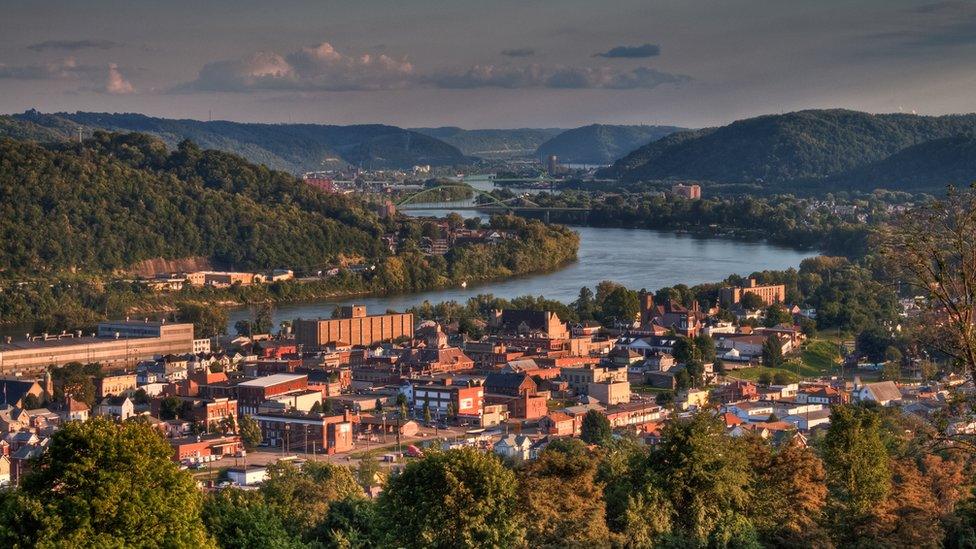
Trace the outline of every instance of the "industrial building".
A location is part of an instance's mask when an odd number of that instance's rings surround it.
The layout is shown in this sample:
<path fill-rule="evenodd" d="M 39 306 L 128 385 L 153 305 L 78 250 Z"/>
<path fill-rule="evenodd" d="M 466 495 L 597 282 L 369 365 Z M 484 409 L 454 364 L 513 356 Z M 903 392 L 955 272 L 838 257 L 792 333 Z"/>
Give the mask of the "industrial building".
<path fill-rule="evenodd" d="M 414 338 L 414 326 L 413 315 L 409 313 L 400 313 L 376 315 L 367 315 L 366 306 L 345 306 L 340 308 L 338 318 L 329 319 L 295 320 L 293 326 L 296 342 L 307 351 L 318 351 L 336 344 L 368 346 L 376 343 L 403 338 Z"/>
<path fill-rule="evenodd" d="M 56 334 L 27 335 L 24 339 L 7 338 L 0 346 L 0 375 L 34 375 L 44 372 L 50 365 L 59 366 L 72 362 L 99 363 L 107 370 L 131 368 L 141 361 L 169 354 L 184 354 L 192 352 L 194 348 L 193 324 L 147 321 L 121 321 L 100 323 L 94 335 L 85 336 L 80 332 Z"/>

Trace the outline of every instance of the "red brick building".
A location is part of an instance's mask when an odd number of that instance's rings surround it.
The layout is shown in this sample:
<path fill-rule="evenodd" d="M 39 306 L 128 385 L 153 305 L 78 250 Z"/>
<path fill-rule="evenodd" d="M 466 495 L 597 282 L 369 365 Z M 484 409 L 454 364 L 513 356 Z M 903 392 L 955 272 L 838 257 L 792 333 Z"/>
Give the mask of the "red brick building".
<path fill-rule="evenodd" d="M 349 412 L 339 415 L 330 416 L 322 414 L 310 413 L 286 412 L 282 413 L 263 413 L 252 416 L 258 423 L 261 429 L 263 441 L 270 446 L 313 453 L 323 453 L 332 454 L 345 452 L 353 449 L 353 418 Z"/>
<path fill-rule="evenodd" d="M 303 374 L 286 374 L 282 373 L 258 378 L 243 382 L 235 386 L 240 414 L 252 414 L 256 413 L 259 405 L 270 397 L 294 391 L 308 390 L 308 376 Z"/>

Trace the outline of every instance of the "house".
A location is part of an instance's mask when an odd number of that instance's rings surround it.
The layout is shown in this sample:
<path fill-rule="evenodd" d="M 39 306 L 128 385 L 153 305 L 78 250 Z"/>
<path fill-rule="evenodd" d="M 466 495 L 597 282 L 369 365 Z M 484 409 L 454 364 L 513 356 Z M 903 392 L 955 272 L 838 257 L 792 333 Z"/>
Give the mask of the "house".
<path fill-rule="evenodd" d="M 539 430 L 550 435 L 559 436 L 571 436 L 575 434 L 575 423 L 573 418 L 567 414 L 562 412 L 553 412 L 539 420 Z"/>
<path fill-rule="evenodd" d="M 724 410 L 731 413 L 748 422 L 765 422 L 774 412 L 774 407 L 771 402 L 753 401 L 743 401 L 741 402 L 732 403 L 724 405 Z"/>
<path fill-rule="evenodd" d="M 86 421 L 90 415 L 90 408 L 85 402 L 76 400 L 70 396 L 67 396 L 61 409 L 62 417 L 67 421 Z"/>
<path fill-rule="evenodd" d="M 883 406 L 887 406 L 899 403 L 902 399 L 902 395 L 897 385 L 892 381 L 882 381 L 884 382 L 869 383 L 862 385 L 856 383 L 852 393 L 852 400 L 855 402 L 865 402 L 870 401 L 875 402 Z"/>
<path fill-rule="evenodd" d="M 503 437 L 493 445 L 493 449 L 494 453 L 504 458 L 518 461 L 522 461 L 530 459 L 530 455 L 532 442 L 529 436 L 510 434 Z"/>
<path fill-rule="evenodd" d="M 97 409 L 97 415 L 110 416 L 119 420 L 125 420 L 135 415 L 134 403 L 128 396 L 108 396 L 102 400 Z"/>
<path fill-rule="evenodd" d="M 830 421 L 831 409 L 820 409 L 801 414 L 789 415 L 784 417 L 783 421 L 796 426 L 796 428 L 802 431 L 808 431 L 816 427 L 823 425 L 829 425 Z"/>
<path fill-rule="evenodd" d="M 33 380 L 28 380 L 8 378 L 0 378 L 0 407 L 5 407 L 9 406 L 20 407 L 24 407 L 24 401 L 29 395 L 34 397 L 39 401 L 44 397 L 44 390 L 38 382 Z"/>
<path fill-rule="evenodd" d="M 609 406 L 629 402 L 631 397 L 630 381 L 609 381 L 600 383 L 588 383 L 587 394 L 602 404 Z"/>
<path fill-rule="evenodd" d="M 236 485 L 241 486 L 253 486 L 264 482 L 267 478 L 267 467 L 254 465 L 243 467 L 232 467 L 227 469 L 227 476 L 230 481 Z"/>
<path fill-rule="evenodd" d="M 845 394 L 835 388 L 826 386 L 806 387 L 798 390 L 795 398 L 798 403 L 815 403 L 827 406 L 842 403 L 846 401 Z"/>

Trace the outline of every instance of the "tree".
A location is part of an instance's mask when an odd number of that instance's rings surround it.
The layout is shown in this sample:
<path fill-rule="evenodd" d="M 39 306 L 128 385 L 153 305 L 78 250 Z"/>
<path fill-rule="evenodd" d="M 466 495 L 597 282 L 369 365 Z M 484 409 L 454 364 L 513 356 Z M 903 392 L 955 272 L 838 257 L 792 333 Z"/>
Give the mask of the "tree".
<path fill-rule="evenodd" d="M 888 347 L 892 346 L 893 341 L 891 336 L 884 329 L 877 325 L 873 325 L 864 329 L 857 335 L 856 342 L 856 347 L 859 352 L 873 362 L 878 363 L 885 360 L 885 353 Z"/>
<path fill-rule="evenodd" d="M 404 547 L 463 548 L 486 547 L 512 547 L 522 545 L 525 533 L 519 510 L 515 473 L 504 467 L 498 457 L 470 448 L 448 451 L 431 451 L 424 458 L 408 463 L 401 474 L 392 478 L 378 500 L 378 511 L 382 531 L 391 544 Z"/>
<path fill-rule="evenodd" d="M 372 455 L 366 455 L 360 459 L 356 472 L 357 480 L 362 487 L 367 488 L 376 485 L 381 471 L 379 464 Z"/>
<path fill-rule="evenodd" d="M 584 416 L 582 421 L 580 438 L 586 443 L 591 444 L 603 445 L 609 442 L 612 436 L 612 431 L 610 423 L 606 416 L 596 410 L 589 410 Z"/>
<path fill-rule="evenodd" d="M 178 312 L 179 317 L 182 322 L 188 322 L 194 324 L 194 337 L 199 338 L 209 338 L 224 334 L 226 333 L 228 318 L 227 310 L 221 307 L 212 305 L 206 305 L 195 303 L 183 303 L 179 305 Z"/>
<path fill-rule="evenodd" d="M 945 199 L 931 201 L 905 212 L 893 223 L 882 229 L 879 241 L 880 252 L 895 282 L 908 286 L 914 294 L 927 297 L 926 309 L 918 328 L 926 343 L 963 363 L 972 373 L 976 368 L 976 283 L 976 237 L 976 190 L 958 191 L 950 187 Z"/>
<path fill-rule="evenodd" d="M 133 546 L 184 546 L 207 547 L 213 546 L 201 520 L 202 496 L 191 476 L 179 469 L 172 459 L 172 449 L 155 428 L 141 422 L 115 423 L 102 417 L 83 422 L 68 422 L 54 434 L 47 450 L 33 465 L 30 472 L 22 481 L 20 490 L 46 527 L 56 530 L 37 533 L 21 541 L 22 546 L 33 546 L 33 540 L 56 536 L 64 546 L 110 547 Z"/>
<path fill-rule="evenodd" d="M 576 312 L 580 320 L 588 320 L 593 318 L 595 306 L 593 292 L 587 287 L 585 286 L 580 288 L 578 298 L 574 301 L 572 305 Z"/>
<path fill-rule="evenodd" d="M 684 364 L 694 360 L 701 361 L 701 354 L 699 349 L 694 340 L 686 337 L 678 337 L 673 347 L 672 355 L 678 363 Z"/>
<path fill-rule="evenodd" d="M 249 415 L 243 415 L 238 418 L 238 432 L 245 447 L 248 451 L 252 451 L 263 441 L 263 437 L 259 424 Z"/>
<path fill-rule="evenodd" d="M 315 401 L 308 411 L 311 413 L 322 413 L 323 409 L 322 402 L 320 401 Z"/>
<path fill-rule="evenodd" d="M 606 524 L 603 487 L 597 480 L 598 460 L 578 440 L 573 440 L 566 445 L 548 448 L 534 461 L 529 463 L 519 474 L 519 494 L 520 508 L 526 519 L 526 541 L 530 547 L 598 546 L 604 543 L 610 534 Z"/>
<path fill-rule="evenodd" d="M 762 363 L 764 367 L 771 368 L 780 368 L 784 362 L 782 350 L 782 342 L 777 335 L 773 334 L 767 337 L 762 346 Z"/>
<path fill-rule="evenodd" d="M 93 376 L 100 372 L 101 366 L 96 363 L 84 365 L 78 362 L 71 362 L 59 368 L 54 368 L 50 370 L 55 387 L 55 400 L 62 400 L 69 396 L 78 401 L 86 403 L 90 408 L 94 408 L 96 392 Z"/>
<path fill-rule="evenodd" d="M 636 292 L 621 286 L 611 291 L 610 293 L 602 303 L 602 312 L 604 320 L 612 318 L 626 325 L 630 325 L 634 322 L 639 311 L 639 302 Z"/>
<path fill-rule="evenodd" d="M 700 360 L 704 363 L 714 363 L 716 359 L 717 355 L 715 344 L 713 338 L 707 334 L 703 333 L 698 335 L 694 338 L 694 345 L 698 353 Z"/>
<path fill-rule="evenodd" d="M 748 292 L 742 295 L 739 303 L 742 308 L 746 310 L 753 311 L 760 309 L 766 304 L 758 294 L 752 292 Z"/>
<path fill-rule="evenodd" d="M 775 454 L 768 442 L 758 437 L 753 437 L 748 441 L 752 446 L 751 459 L 753 474 L 752 515 L 761 539 L 767 546 L 790 547 L 822 547 L 829 544 L 827 533 L 821 526 L 827 495 L 823 463 L 810 449 L 801 445 L 796 437 L 786 441 Z"/>
<path fill-rule="evenodd" d="M 325 520 L 332 503 L 349 498 L 360 498 L 365 497 L 352 471 L 348 468 L 327 462 L 315 461 L 305 463 L 301 469 L 292 464 L 278 461 L 268 467 L 268 477 L 261 486 L 260 490 L 269 506 L 282 517 L 282 524 L 291 535 L 308 540 L 318 526 Z"/>
<path fill-rule="evenodd" d="M 890 472 L 889 457 L 882 438 L 880 417 L 876 411 L 860 406 L 840 405 L 833 408 L 829 427 L 822 444 L 822 454 L 826 472 L 827 485 L 831 496 L 831 506 L 835 535 L 841 541 L 849 541 L 857 537 L 858 525 L 867 519 L 871 510 L 884 501 L 890 490 Z"/>
<path fill-rule="evenodd" d="M 774 303 L 765 309 L 764 320 L 764 326 L 771 327 L 783 324 L 793 325 L 793 317 L 785 307 L 778 303 Z"/>
<path fill-rule="evenodd" d="M 739 523 L 737 517 L 743 517 L 748 502 L 749 464 L 740 445 L 725 434 L 725 424 L 708 412 L 699 412 L 686 419 L 677 419 L 668 423 L 662 432 L 662 441 L 652 449 L 648 463 L 649 477 L 645 485 L 656 487 L 669 504 L 672 533 L 701 544 L 707 543 L 710 538 L 724 528 L 727 533 L 731 524 Z"/>
<path fill-rule="evenodd" d="M 384 404 L 382 399 L 378 397 L 375 401 L 374 405 L 374 409 L 377 414 L 379 414 L 383 412 L 384 408 Z"/>
<path fill-rule="evenodd" d="M 379 546 L 379 539 L 380 533 L 377 529 L 378 522 L 375 504 L 370 500 L 364 498 L 354 497 L 333 502 L 330 506 L 324 522 L 318 526 L 312 537 L 317 541 L 324 541 L 327 547 L 355 549 L 365 549 Z"/>
<path fill-rule="evenodd" d="M 22 408 L 26 410 L 32 410 L 37 409 L 43 406 L 43 402 L 41 398 L 36 395 L 32 394 L 28 394 L 23 397 L 22 402 Z"/>
<path fill-rule="evenodd" d="M 425 423 L 429 425 L 432 420 L 431 411 L 428 402 L 425 402 L 423 408 L 423 419 Z"/>
<path fill-rule="evenodd" d="M 262 334 L 269 333 L 274 329 L 273 316 L 274 311 L 271 303 L 266 302 L 261 304 L 254 310 L 252 310 L 253 318 L 253 322 L 251 326 L 252 334 Z"/>
<path fill-rule="evenodd" d="M 281 515 L 266 503 L 261 493 L 233 488 L 229 488 L 212 493 L 205 501 L 202 514 L 203 521 L 207 529 L 214 537 L 220 547 L 230 548 L 237 547 L 297 548 L 299 542 L 283 527 Z"/>

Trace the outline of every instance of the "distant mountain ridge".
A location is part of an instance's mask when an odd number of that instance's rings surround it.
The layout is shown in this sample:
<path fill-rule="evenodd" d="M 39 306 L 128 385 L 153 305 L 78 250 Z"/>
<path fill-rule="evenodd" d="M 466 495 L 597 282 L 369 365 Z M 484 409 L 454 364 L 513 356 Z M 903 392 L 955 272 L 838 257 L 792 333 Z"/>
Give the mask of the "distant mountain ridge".
<path fill-rule="evenodd" d="M 683 131 L 687 129 L 673 126 L 637 125 L 616 125 L 594 124 L 569 130 L 553 137 L 539 146 L 536 152 L 539 158 L 545 158 L 555 154 L 561 162 L 583 164 L 608 164 L 622 157 L 637 148 L 679 131 Z"/>
<path fill-rule="evenodd" d="M 460 149 L 464 154 L 485 158 L 502 158 L 533 157 L 539 145 L 566 130 L 558 128 L 479 129 L 468 130 L 457 127 L 448 126 L 432 128 L 412 128 L 411 130 L 439 139 Z"/>
<path fill-rule="evenodd" d="M 38 128 L 46 128 L 58 133 L 73 123 L 92 129 L 147 133 L 158 137 L 171 147 L 188 138 L 203 147 L 238 154 L 252 162 L 264 164 L 271 168 L 297 173 L 344 165 L 353 165 L 368 168 L 408 168 L 419 163 L 439 166 L 464 164 L 470 161 L 455 147 L 430 136 L 396 127 L 376 124 L 343 126 L 311 124 L 265 124 L 156 118 L 138 114 L 91 113 L 87 112 L 44 114 L 32 111 L 10 117 Z"/>
<path fill-rule="evenodd" d="M 944 191 L 947 185 L 965 187 L 976 181 L 976 138 L 972 135 L 959 135 L 946 138 L 936 139 L 906 148 L 887 158 L 827 179 L 822 186 L 827 190 L 871 190 L 875 187 L 901 191 L 938 193 Z"/>
<path fill-rule="evenodd" d="M 976 127 L 976 115 L 921 116 L 902 114 L 874 114 L 845 110 L 808 110 L 778 115 L 769 115 L 737 121 L 722 127 L 676 133 L 639 148 L 599 173 L 601 177 L 617 178 L 628 181 L 681 179 L 728 183 L 760 182 L 770 185 L 798 182 L 811 183 L 842 175 L 883 160 L 905 149 L 930 141 L 973 132 Z M 933 179 L 945 179 L 946 175 L 939 175 Z M 863 185 L 870 186 L 871 182 L 862 180 Z"/>

